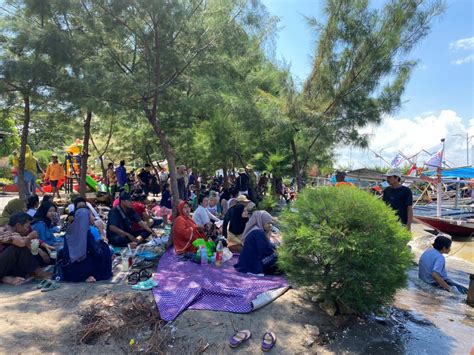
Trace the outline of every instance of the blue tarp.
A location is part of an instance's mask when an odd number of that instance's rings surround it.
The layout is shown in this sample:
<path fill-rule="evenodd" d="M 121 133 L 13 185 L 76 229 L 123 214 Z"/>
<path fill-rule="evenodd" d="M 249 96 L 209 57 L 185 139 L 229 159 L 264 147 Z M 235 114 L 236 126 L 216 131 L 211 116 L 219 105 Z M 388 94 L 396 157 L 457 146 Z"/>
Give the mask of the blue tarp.
<path fill-rule="evenodd" d="M 474 179 L 474 168 L 472 167 L 463 167 L 459 168 L 445 169 L 442 172 L 442 178 L 463 178 L 467 179 L 472 178 Z M 432 172 L 424 172 L 424 174 L 429 176 L 436 175 L 436 171 Z"/>

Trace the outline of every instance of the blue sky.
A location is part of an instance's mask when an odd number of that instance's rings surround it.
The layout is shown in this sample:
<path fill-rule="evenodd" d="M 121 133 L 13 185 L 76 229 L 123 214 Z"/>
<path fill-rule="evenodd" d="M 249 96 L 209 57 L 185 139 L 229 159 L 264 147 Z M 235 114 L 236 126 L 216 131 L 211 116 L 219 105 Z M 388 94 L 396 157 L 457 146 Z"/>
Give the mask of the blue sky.
<path fill-rule="evenodd" d="M 370 147 L 377 151 L 383 150 L 389 160 L 399 149 L 410 155 L 420 147 L 430 151 L 437 150 L 439 138 L 447 138 L 446 158 L 454 165 L 466 165 L 466 142 L 454 134 L 474 134 L 474 0 L 446 0 L 447 9 L 444 14 L 434 20 L 431 31 L 412 52 L 408 57 L 420 61 L 414 70 L 403 97 L 404 106 L 395 114 L 387 118 L 381 126 L 368 128 L 374 139 Z M 290 64 L 293 75 L 303 81 L 310 71 L 316 38 L 314 33 L 308 27 L 303 16 L 311 16 L 322 21 L 323 0 L 262 0 L 270 13 L 280 18 L 278 35 L 276 41 L 276 56 L 278 60 L 284 60 Z M 372 153 L 356 149 L 350 153 L 353 167 L 367 165 L 376 161 Z M 342 165 L 349 165 L 347 149 L 338 151 L 340 155 L 338 162 Z M 407 124 L 414 133 L 409 142 L 403 134 L 406 130 Z M 377 136 L 387 137 L 385 130 L 390 130 L 393 139 L 380 141 Z M 383 4 L 384 0 L 378 0 L 370 2 L 375 6 Z"/>

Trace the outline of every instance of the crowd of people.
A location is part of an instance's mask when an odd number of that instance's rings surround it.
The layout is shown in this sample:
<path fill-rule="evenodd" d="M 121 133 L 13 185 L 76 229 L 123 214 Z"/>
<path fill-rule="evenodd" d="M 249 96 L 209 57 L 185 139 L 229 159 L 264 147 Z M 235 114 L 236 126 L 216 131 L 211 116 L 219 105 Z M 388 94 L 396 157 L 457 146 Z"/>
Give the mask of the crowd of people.
<path fill-rule="evenodd" d="M 173 203 L 168 174 L 163 169 L 157 174 L 153 173 L 150 165 L 146 164 L 140 171 L 127 173 L 124 160 L 115 168 L 109 163 L 106 177 L 110 192 L 112 204 L 106 216 L 99 214 L 92 203 L 83 198 L 73 196 L 70 203 L 63 212 L 65 218 L 61 218 L 60 212 L 51 195 L 45 195 L 41 200 L 37 194 L 30 195 L 27 200 L 13 199 L 9 201 L 0 218 L 0 279 L 3 283 L 20 284 L 28 277 L 48 279 L 58 276 L 61 280 L 76 282 L 91 282 L 108 279 L 112 276 L 112 263 L 114 248 L 134 248 L 156 237 L 156 228 L 172 224 L 172 242 L 176 254 L 196 253 L 193 242 L 197 239 L 220 241 L 232 251 L 241 253 L 236 267 L 239 271 L 257 274 L 279 272 L 276 268 L 276 254 L 277 240 L 272 232 L 273 217 L 268 212 L 256 210 L 256 205 L 250 198 L 256 196 L 256 181 L 252 182 L 245 169 L 240 169 L 239 174 L 231 179 L 231 188 L 224 188 L 223 176 L 218 176 L 206 181 L 196 179 L 191 171 L 182 166 L 177 168 L 179 201 L 177 216 L 172 220 Z M 43 271 L 49 265 L 55 265 L 54 273 Z M 61 164 L 53 157 L 52 165 Z M 48 166 L 50 176 L 55 172 Z M 161 196 L 159 203 L 155 196 Z"/>
<path fill-rule="evenodd" d="M 101 216 L 90 202 L 81 197 L 73 198 L 67 209 L 68 217 L 62 222 L 52 195 L 45 195 L 41 201 L 35 193 L 26 200 L 14 199 L 9 201 L 0 218 L 0 279 L 2 283 L 15 284 L 23 283 L 27 276 L 50 279 L 54 273 L 44 271 L 44 267 L 54 264 L 62 267 L 56 268 L 55 275 L 66 281 L 83 281 L 92 282 L 112 277 L 112 260 L 115 248 L 134 248 L 157 236 L 155 228 L 170 225 L 174 251 L 179 255 L 194 254 L 197 250 L 193 243 L 198 239 L 220 241 L 233 252 L 239 253 L 239 260 L 235 267 L 240 272 L 255 274 L 278 274 L 276 251 L 280 240 L 273 230 L 274 219 L 267 211 L 257 210 L 256 203 L 260 194 L 265 194 L 269 180 L 263 173 L 257 183 L 256 176 L 248 169 L 240 168 L 236 176 L 229 176 L 230 184 L 225 184 L 222 175 L 214 177 L 207 181 L 201 178 L 197 179 L 190 169 L 180 165 L 177 169 L 179 201 L 176 218 L 172 218 L 173 203 L 168 174 L 164 169 L 154 172 L 150 164 L 145 164 L 141 170 L 127 173 L 124 160 L 116 169 L 109 163 L 105 181 L 110 188 L 111 208 L 106 216 Z M 450 240 L 441 236 L 435 239 L 433 247 L 420 258 L 420 278 L 427 283 L 450 291 L 454 288 L 463 292 L 467 291 L 449 279 L 445 270 L 443 253 L 449 253 Z M 404 225 L 410 230 L 412 220 L 412 192 L 401 184 L 401 174 L 399 169 L 391 169 L 386 174 L 389 187 L 384 190 L 383 200 L 394 210 Z M 346 182 L 344 173 L 336 173 L 336 188 L 354 188 L 353 184 Z M 59 176 L 54 169 L 58 163 L 56 156 L 46 171 L 51 178 Z M 61 230 L 65 231 L 63 238 L 58 238 L 55 234 Z M 155 200 L 156 196 L 161 196 L 160 201 Z"/>

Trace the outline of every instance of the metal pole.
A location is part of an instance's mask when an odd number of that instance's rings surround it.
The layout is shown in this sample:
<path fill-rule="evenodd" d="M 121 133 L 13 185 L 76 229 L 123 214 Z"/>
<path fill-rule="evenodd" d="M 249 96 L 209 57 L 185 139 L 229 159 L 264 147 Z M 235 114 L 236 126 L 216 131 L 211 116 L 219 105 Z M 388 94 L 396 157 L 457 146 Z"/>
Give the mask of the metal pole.
<path fill-rule="evenodd" d="M 466 166 L 469 166 L 469 134 L 467 131 L 466 136 L 466 152 L 467 162 Z"/>
<path fill-rule="evenodd" d="M 437 186 L 437 218 L 441 217 L 442 213 L 442 208 L 441 210 L 442 204 L 442 182 L 441 177 L 442 167 L 443 157 L 444 159 L 445 138 L 441 139 L 442 144 L 441 159 L 441 165 L 437 170 L 438 183 Z"/>
<path fill-rule="evenodd" d="M 458 199 L 460 198 L 458 198 L 460 186 L 460 179 L 459 177 L 455 180 L 457 180 L 456 184 L 456 188 L 455 203 L 454 208 L 457 209 L 458 207 Z"/>

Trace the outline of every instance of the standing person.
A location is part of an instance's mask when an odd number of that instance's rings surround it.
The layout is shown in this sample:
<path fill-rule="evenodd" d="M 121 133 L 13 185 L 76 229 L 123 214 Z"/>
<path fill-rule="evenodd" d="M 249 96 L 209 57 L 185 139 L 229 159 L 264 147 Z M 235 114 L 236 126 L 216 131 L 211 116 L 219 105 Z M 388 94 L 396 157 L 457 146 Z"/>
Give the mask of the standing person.
<path fill-rule="evenodd" d="M 239 191 L 241 195 L 248 195 L 249 191 L 250 180 L 244 168 L 240 168 L 238 172 L 240 174 L 239 175 L 236 180 L 235 185 L 235 186 Z"/>
<path fill-rule="evenodd" d="M 114 166 L 112 162 L 110 162 L 107 169 L 106 173 L 107 177 L 107 185 L 109 186 L 111 197 L 112 203 L 115 198 L 116 193 L 117 189 L 117 177 L 116 173 L 114 169 Z"/>
<path fill-rule="evenodd" d="M 438 287 L 450 292 L 455 288 L 459 292 L 463 294 L 467 294 L 467 288 L 449 279 L 448 275 L 445 268 L 445 259 L 443 254 L 449 254 L 452 242 L 452 240 L 444 236 L 437 236 L 433 243 L 433 247 L 425 251 L 419 259 L 419 278 L 425 282 L 433 286 Z"/>
<path fill-rule="evenodd" d="M 191 168 L 189 168 L 187 169 L 188 173 L 188 185 L 187 183 L 188 189 L 190 185 L 195 185 L 196 181 L 194 174 Z"/>
<path fill-rule="evenodd" d="M 64 178 L 64 170 L 63 165 L 58 161 L 58 157 L 55 153 L 51 156 L 52 162 L 48 164 L 47 171 L 46 169 L 45 179 L 49 179 L 50 183 L 52 187 L 53 197 L 53 199 L 56 193 L 59 199 L 61 198 L 59 193 L 58 186 L 58 181 Z"/>
<path fill-rule="evenodd" d="M 164 168 L 163 167 L 160 171 L 159 177 L 160 181 L 160 182 L 162 185 L 168 182 L 168 178 L 169 176 L 167 172 L 166 172 Z"/>
<path fill-rule="evenodd" d="M 188 196 L 187 191 L 188 182 L 188 178 L 185 165 L 180 165 L 177 170 L 177 174 L 178 192 L 180 200 L 187 201 Z"/>
<path fill-rule="evenodd" d="M 118 187 L 120 189 L 124 188 L 127 183 L 127 174 L 125 166 L 125 161 L 121 159 L 119 167 L 116 170 L 116 175 Z"/>
<path fill-rule="evenodd" d="M 265 195 L 267 191 L 268 178 L 266 173 L 263 173 L 260 177 L 258 181 L 258 188 L 259 192 L 261 195 Z"/>
<path fill-rule="evenodd" d="M 144 167 L 141 171 L 137 176 L 142 189 L 147 196 L 149 192 L 150 191 L 151 175 L 150 171 L 152 166 L 148 163 L 146 163 Z"/>
<path fill-rule="evenodd" d="M 385 189 L 383 193 L 383 201 L 391 207 L 399 218 L 402 224 L 406 225 L 406 227 L 410 232 L 413 218 L 413 208 L 412 210 L 413 199 L 412 192 L 408 187 L 401 185 L 401 172 L 399 168 L 391 168 L 385 175 L 390 186 Z"/>

